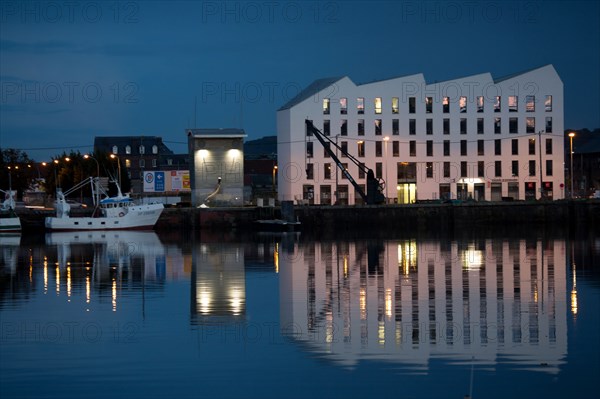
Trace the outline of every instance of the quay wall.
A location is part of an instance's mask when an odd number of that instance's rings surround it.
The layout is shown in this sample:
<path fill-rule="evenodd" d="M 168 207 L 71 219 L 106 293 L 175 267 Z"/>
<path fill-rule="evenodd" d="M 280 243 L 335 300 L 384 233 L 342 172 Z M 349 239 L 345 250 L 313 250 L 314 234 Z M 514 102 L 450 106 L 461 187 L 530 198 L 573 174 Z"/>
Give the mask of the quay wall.
<path fill-rule="evenodd" d="M 413 231 L 424 230 L 450 231 L 468 227 L 501 227 L 517 229 L 521 226 L 537 225 L 552 226 L 566 226 L 596 229 L 600 222 L 600 201 L 596 200 L 578 201 L 491 203 L 435 204 L 390 205 L 382 206 L 293 206 L 294 218 L 302 223 L 301 229 L 308 231 L 375 231 L 404 229 Z M 255 220 L 274 219 L 281 219 L 281 207 L 232 207 L 230 208 L 165 208 L 154 230 L 212 230 L 255 229 Z M 44 218 L 55 214 L 50 210 L 31 210 L 25 209 L 18 212 L 21 217 L 24 230 L 43 228 Z M 71 216 L 87 215 L 85 210 L 79 210 Z"/>

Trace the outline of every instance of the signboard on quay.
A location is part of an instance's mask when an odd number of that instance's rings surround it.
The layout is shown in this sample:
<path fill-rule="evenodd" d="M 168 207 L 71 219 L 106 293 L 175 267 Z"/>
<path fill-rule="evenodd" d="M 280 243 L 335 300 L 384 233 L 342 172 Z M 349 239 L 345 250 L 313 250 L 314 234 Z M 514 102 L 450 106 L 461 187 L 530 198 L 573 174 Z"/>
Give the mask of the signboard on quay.
<path fill-rule="evenodd" d="M 185 170 L 178 170 L 176 171 L 145 171 L 143 174 L 143 192 L 148 193 L 176 192 L 183 191 L 190 191 L 190 182 L 189 171 Z"/>

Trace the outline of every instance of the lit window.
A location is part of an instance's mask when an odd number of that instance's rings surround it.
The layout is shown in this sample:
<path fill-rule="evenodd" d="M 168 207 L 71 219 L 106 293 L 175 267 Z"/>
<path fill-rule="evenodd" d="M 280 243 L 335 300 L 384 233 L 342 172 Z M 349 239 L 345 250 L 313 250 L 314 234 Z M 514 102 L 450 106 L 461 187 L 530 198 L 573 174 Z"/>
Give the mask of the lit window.
<path fill-rule="evenodd" d="M 330 100 L 329 98 L 325 98 L 324 100 L 323 98 L 323 114 L 327 114 L 326 115 L 330 114 Z"/>
<path fill-rule="evenodd" d="M 364 98 L 360 98 L 362 97 L 358 98 L 357 99 L 357 113 L 360 114 L 364 114 Z"/>
<path fill-rule="evenodd" d="M 358 157 L 364 157 L 365 155 L 365 145 L 364 141 L 358 141 L 357 144 L 357 149 Z"/>
<path fill-rule="evenodd" d="M 324 179 L 328 180 L 331 179 L 331 163 L 325 163 L 324 166 Z"/>
<path fill-rule="evenodd" d="M 478 96 L 477 99 L 477 112 L 480 113 L 484 112 L 484 97 L 482 96 Z"/>
<path fill-rule="evenodd" d="M 467 97 L 463 96 L 461 96 L 459 100 L 459 105 L 460 113 L 466 113 L 467 111 Z"/>
<path fill-rule="evenodd" d="M 141 154 L 145 154 L 145 147 L 142 145 L 140 145 L 139 149 L 139 153 Z"/>
<path fill-rule="evenodd" d="M 152 148 L 152 153 L 154 154 L 158 154 L 158 147 L 157 145 L 153 145 Z"/>
<path fill-rule="evenodd" d="M 130 159 L 126 159 L 125 162 L 125 164 L 126 168 L 130 168 L 131 167 L 131 163 Z"/>
<path fill-rule="evenodd" d="M 392 113 L 394 114 L 398 114 L 399 112 L 399 98 L 397 97 L 392 97 Z"/>
<path fill-rule="evenodd" d="M 527 117 L 526 120 L 526 133 L 535 133 L 535 117 Z"/>
<path fill-rule="evenodd" d="M 131 148 L 128 144 L 125 148 L 125 153 L 127 154 L 131 154 Z"/>
<path fill-rule="evenodd" d="M 340 114 L 347 114 L 347 98 L 340 98 Z"/>
<path fill-rule="evenodd" d="M 346 163 L 342 163 L 342 168 L 347 171 L 348 169 L 348 164 Z M 347 177 L 345 173 L 342 173 L 341 178 L 343 179 L 347 179 Z"/>
<path fill-rule="evenodd" d="M 494 112 L 501 112 L 501 98 L 500 96 L 496 96 L 494 104 Z"/>
<path fill-rule="evenodd" d="M 535 112 L 535 96 L 533 95 L 527 95 L 526 98 L 526 112 Z"/>
<path fill-rule="evenodd" d="M 443 97 L 442 104 L 443 113 L 449 113 L 449 108 L 450 110 L 449 104 L 450 102 L 449 97 Z"/>
<path fill-rule="evenodd" d="M 416 98 L 414 97 L 409 97 L 409 113 L 414 114 L 416 111 Z"/>
<path fill-rule="evenodd" d="M 382 112 L 382 98 L 378 97 L 374 99 L 374 104 L 375 114 L 381 114 Z"/>
<path fill-rule="evenodd" d="M 431 97 L 426 97 L 425 99 L 426 113 L 432 113 L 433 98 Z"/>
<path fill-rule="evenodd" d="M 168 166 L 172 166 L 172 162 L 173 160 L 169 158 L 168 160 L 167 158 L 167 164 Z"/>
<path fill-rule="evenodd" d="M 518 110 L 518 97 L 516 96 L 509 96 L 508 99 L 508 106 L 509 112 L 517 112 Z"/>
<path fill-rule="evenodd" d="M 381 135 L 382 133 L 382 120 L 380 119 L 376 119 L 374 122 L 375 131 L 375 135 Z"/>
<path fill-rule="evenodd" d="M 116 145 L 112 147 L 112 153 L 114 154 L 118 154 L 118 148 Z"/>
<path fill-rule="evenodd" d="M 551 112 L 552 110 L 552 97 L 551 95 L 547 95 L 545 98 L 545 111 L 547 112 Z"/>

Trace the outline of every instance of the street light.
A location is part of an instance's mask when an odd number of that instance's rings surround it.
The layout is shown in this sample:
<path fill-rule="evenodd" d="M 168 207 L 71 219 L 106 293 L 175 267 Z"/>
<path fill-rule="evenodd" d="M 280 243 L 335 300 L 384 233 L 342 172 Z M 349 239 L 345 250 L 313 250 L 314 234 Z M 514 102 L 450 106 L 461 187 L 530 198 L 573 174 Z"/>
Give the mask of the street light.
<path fill-rule="evenodd" d="M 115 159 L 117 159 L 118 163 L 118 172 L 119 176 L 118 180 L 119 184 L 119 187 L 121 187 L 121 171 L 120 158 L 114 154 L 112 154 L 111 153 L 110 158 Z"/>
<path fill-rule="evenodd" d="M 571 131 L 568 135 L 570 139 L 570 198 L 573 199 L 573 138 L 575 137 L 575 133 Z"/>
<path fill-rule="evenodd" d="M 97 159 L 92 156 L 88 154 L 86 154 L 82 157 L 85 159 L 91 158 L 92 159 L 96 162 L 97 168 L 97 177 L 101 177 L 99 175 L 99 163 Z"/>
<path fill-rule="evenodd" d="M 276 175 L 278 168 L 277 164 L 273 166 L 272 175 L 272 185 L 274 198 L 276 198 Z"/>

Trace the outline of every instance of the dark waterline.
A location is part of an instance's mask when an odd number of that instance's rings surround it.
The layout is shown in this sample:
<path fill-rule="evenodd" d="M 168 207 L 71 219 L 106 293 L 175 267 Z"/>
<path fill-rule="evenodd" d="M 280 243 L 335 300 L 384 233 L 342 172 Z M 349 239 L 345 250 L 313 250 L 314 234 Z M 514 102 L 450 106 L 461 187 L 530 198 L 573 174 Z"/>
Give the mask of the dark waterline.
<path fill-rule="evenodd" d="M 250 233 L 63 233 L 0 237 L 0 396 L 4 398 L 39 397 L 67 398 L 96 397 L 278 397 L 452 397 L 592 397 L 597 393 L 600 367 L 600 275 L 599 271 L 600 241 L 591 231 L 505 229 L 440 232 L 323 235 Z"/>

